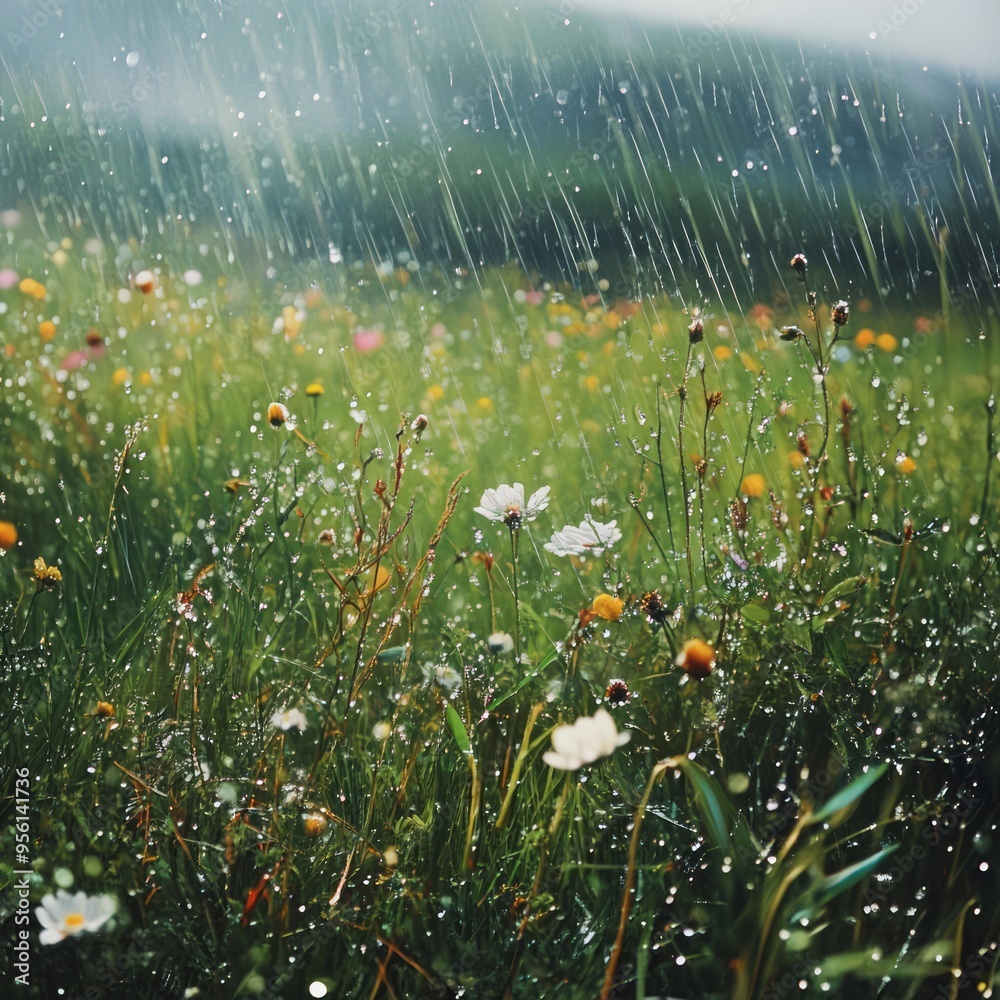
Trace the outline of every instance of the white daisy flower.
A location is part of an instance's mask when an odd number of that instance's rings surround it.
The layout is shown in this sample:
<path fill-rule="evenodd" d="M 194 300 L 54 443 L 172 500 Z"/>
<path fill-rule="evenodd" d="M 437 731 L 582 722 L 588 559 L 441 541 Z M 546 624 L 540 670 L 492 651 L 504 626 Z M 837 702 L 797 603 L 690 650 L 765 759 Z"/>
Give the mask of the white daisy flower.
<path fill-rule="evenodd" d="M 68 937 L 86 931 L 95 932 L 114 914 L 116 907 L 114 900 L 107 896 L 88 897 L 83 891 L 73 894 L 61 889 L 54 895 L 50 893 L 43 896 L 40 906 L 35 908 L 35 915 L 43 929 L 38 937 L 41 944 L 56 944 Z"/>
<path fill-rule="evenodd" d="M 486 489 L 475 511 L 494 522 L 502 522 L 512 529 L 520 526 L 523 522 L 532 520 L 548 506 L 550 487 L 546 486 L 538 490 L 525 503 L 524 488 L 520 482 L 512 485 L 503 484 L 495 489 Z"/>
<path fill-rule="evenodd" d="M 616 528 L 617 520 L 606 523 L 599 522 L 587 514 L 579 526 L 568 525 L 553 534 L 549 542 L 545 543 L 544 548 L 558 556 L 582 556 L 588 554 L 598 555 L 621 539 L 622 533 Z"/>
<path fill-rule="evenodd" d="M 307 719 L 304 713 L 298 708 L 293 708 L 280 712 L 276 712 L 271 719 L 271 724 L 274 728 L 287 731 L 293 728 L 303 731 L 307 728 Z"/>
<path fill-rule="evenodd" d="M 630 741 L 630 733 L 618 733 L 611 715 L 603 708 L 597 711 L 593 717 L 581 716 L 571 725 L 557 726 L 552 733 L 553 749 L 543 754 L 543 760 L 551 767 L 562 770 L 575 770 L 600 758 L 611 754 L 618 747 Z"/>

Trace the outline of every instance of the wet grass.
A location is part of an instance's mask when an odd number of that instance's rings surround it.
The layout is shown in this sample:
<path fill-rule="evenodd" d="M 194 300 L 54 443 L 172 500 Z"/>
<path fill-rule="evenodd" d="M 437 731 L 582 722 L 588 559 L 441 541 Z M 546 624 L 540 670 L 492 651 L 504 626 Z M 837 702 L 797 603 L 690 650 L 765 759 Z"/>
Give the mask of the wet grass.
<path fill-rule="evenodd" d="M 391 269 L 347 262 L 336 286 L 300 272 L 262 292 L 207 254 L 156 263 L 151 292 L 137 288 L 138 249 L 22 240 L 4 291 L 2 635 L 5 759 L 30 773 L 31 901 L 58 886 L 112 896 L 118 913 L 101 931 L 35 949 L 31 976 L 42 996 L 300 996 L 319 981 L 335 996 L 783 997 L 793 995 L 920 997 L 988 995 L 996 975 L 997 591 L 993 400 L 995 318 L 889 313 L 852 301 L 846 327 L 832 322 L 833 293 L 788 276 L 776 298 L 698 317 L 668 298 L 589 295 L 505 268 L 458 277 L 399 258 Z M 630 742 L 575 772 L 545 765 L 553 730 L 605 705 Z M 548 507 L 513 530 L 473 512 L 485 489 L 512 482 L 552 487 Z M 560 557 L 543 547 L 554 531 L 590 515 L 622 532 L 602 553 Z M 687 642 L 708 644 L 713 668 L 697 671 Z M 6 821 L 2 862 L 11 876 L 15 828 Z"/>

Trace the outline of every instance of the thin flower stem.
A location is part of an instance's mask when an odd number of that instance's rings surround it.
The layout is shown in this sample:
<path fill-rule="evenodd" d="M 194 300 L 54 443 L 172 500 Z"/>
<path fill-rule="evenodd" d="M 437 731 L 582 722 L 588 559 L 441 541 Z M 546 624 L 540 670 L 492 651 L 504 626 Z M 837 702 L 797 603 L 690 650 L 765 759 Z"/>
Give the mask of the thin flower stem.
<path fill-rule="evenodd" d="M 691 593 L 694 594 L 694 583 L 693 560 L 691 546 L 691 516 L 684 451 L 684 435 L 688 374 L 692 352 L 692 344 L 689 339 L 684 368 L 683 377 L 679 392 L 680 402 L 678 425 L 678 446 L 680 465 L 685 527 L 685 553 Z"/>
<path fill-rule="evenodd" d="M 520 665 L 521 655 L 519 613 L 518 568 L 519 534 L 518 526 L 510 525 L 510 533 L 512 557 L 512 585 L 515 607 L 514 632 L 515 656 L 515 663 Z"/>
<path fill-rule="evenodd" d="M 669 537 L 670 541 L 671 551 L 676 551 L 676 545 L 674 537 L 668 492 L 662 454 L 662 425 L 661 400 L 658 385 L 657 387 L 656 404 L 657 424 L 656 445 L 658 466 Z"/>
<path fill-rule="evenodd" d="M 502 829 L 506 823 L 513 805 L 514 795 L 529 747 L 531 735 L 536 721 L 545 704 L 544 700 L 533 706 L 526 723 L 517 757 L 516 757 L 499 815 L 494 825 L 497 830 Z"/>

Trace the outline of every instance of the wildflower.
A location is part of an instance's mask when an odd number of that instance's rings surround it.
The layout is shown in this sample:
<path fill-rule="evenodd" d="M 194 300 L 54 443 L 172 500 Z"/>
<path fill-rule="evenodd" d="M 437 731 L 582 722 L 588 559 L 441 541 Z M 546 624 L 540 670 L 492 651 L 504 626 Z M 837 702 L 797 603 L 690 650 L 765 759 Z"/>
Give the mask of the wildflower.
<path fill-rule="evenodd" d="M 7 521 L 0 521 L 0 550 L 8 550 L 16 544 L 18 537 L 17 527 L 11 522 Z"/>
<path fill-rule="evenodd" d="M 308 397 L 315 398 L 324 394 L 324 388 L 322 384 L 318 382 L 312 382 L 306 386 L 305 392 Z"/>
<path fill-rule="evenodd" d="M 31 296 L 39 300 L 45 298 L 46 294 L 46 289 L 44 285 L 32 278 L 23 278 L 19 284 L 19 289 L 23 294 Z"/>
<path fill-rule="evenodd" d="M 478 506 L 474 510 L 493 522 L 503 522 L 512 530 L 518 528 L 522 522 L 534 520 L 537 515 L 548 506 L 550 487 L 546 486 L 534 492 L 526 503 L 524 497 L 524 487 L 520 482 L 512 485 L 502 484 L 495 489 L 486 489 Z"/>
<path fill-rule="evenodd" d="M 887 332 L 883 332 L 876 337 L 874 343 L 879 349 L 888 353 L 896 349 L 898 345 L 896 337 Z"/>
<path fill-rule="evenodd" d="M 100 331 L 95 328 L 90 328 L 85 335 L 85 341 L 89 348 L 96 350 L 105 346 L 104 338 Z"/>
<path fill-rule="evenodd" d="M 839 300 L 832 308 L 831 318 L 835 326 L 840 327 L 847 325 L 849 318 L 849 304 L 843 300 Z"/>
<path fill-rule="evenodd" d="M 669 616 L 669 612 L 659 592 L 655 590 L 644 594 L 640 601 L 640 609 L 647 619 L 654 631 L 665 624 Z"/>
<path fill-rule="evenodd" d="M 381 347 L 384 342 L 384 335 L 381 330 L 374 328 L 365 329 L 361 328 L 356 331 L 353 338 L 355 349 L 362 353 L 371 352 Z"/>
<path fill-rule="evenodd" d="M 512 651 L 514 647 L 514 643 L 512 638 L 507 632 L 497 632 L 491 634 L 487 640 L 487 645 L 491 653 L 495 655 L 499 655 L 508 653 Z"/>
<path fill-rule="evenodd" d="M 797 253 L 791 258 L 790 265 L 801 277 L 805 274 L 807 267 L 807 259 L 803 254 Z"/>
<path fill-rule="evenodd" d="M 896 460 L 896 466 L 899 472 L 905 475 L 910 475 L 916 470 L 917 464 L 914 459 L 908 456 L 904 453 L 898 453 Z"/>
<path fill-rule="evenodd" d="M 763 494 L 765 487 L 765 481 L 762 475 L 755 473 L 751 473 L 742 480 L 740 488 L 740 492 L 746 496 L 753 498 L 759 497 Z"/>
<path fill-rule="evenodd" d="M 115 902 L 108 896 L 89 897 L 82 892 L 72 894 L 60 889 L 55 895 L 50 893 L 43 896 L 40 906 L 35 909 L 36 917 L 43 928 L 38 940 L 42 944 L 56 944 L 68 937 L 87 931 L 96 932 L 115 912 Z"/>
<path fill-rule="evenodd" d="M 800 338 L 804 336 L 803 332 L 798 326 L 793 325 L 782 327 L 780 333 L 780 339 L 784 341 L 792 341 Z"/>
<path fill-rule="evenodd" d="M 325 831 L 328 825 L 327 819 L 323 813 L 315 811 L 304 813 L 302 817 L 304 830 L 307 836 L 312 837 L 318 837 Z"/>
<path fill-rule="evenodd" d="M 318 543 L 322 544 L 331 545 L 335 542 L 335 532 L 329 528 L 321 530 L 317 538 Z"/>
<path fill-rule="evenodd" d="M 853 341 L 856 347 L 860 350 L 864 350 L 876 341 L 876 335 L 872 329 L 866 327 L 859 330 L 855 336 Z"/>
<path fill-rule="evenodd" d="M 286 731 L 296 727 L 299 731 L 304 731 L 307 727 L 307 719 L 303 712 L 297 708 L 293 708 L 280 712 L 276 712 L 271 719 L 271 723 L 272 727 Z"/>
<path fill-rule="evenodd" d="M 44 320 L 39 324 L 38 329 L 39 337 L 45 344 L 55 338 L 57 331 L 56 325 L 50 320 Z"/>
<path fill-rule="evenodd" d="M 156 286 L 156 279 L 154 273 L 150 270 L 140 270 L 134 277 L 134 284 L 143 294 L 148 294 L 154 291 Z"/>
<path fill-rule="evenodd" d="M 452 667 L 442 664 L 427 664 L 421 669 L 428 682 L 451 694 L 458 690 L 462 683 L 462 676 Z"/>
<path fill-rule="evenodd" d="M 410 427 L 416 434 L 418 438 L 427 427 L 428 425 L 428 417 L 422 413 L 416 416 L 411 423 Z"/>
<path fill-rule="evenodd" d="M 608 684 L 605 693 L 605 699 L 611 707 L 616 708 L 625 705 L 629 702 L 631 695 L 627 683 L 623 680 L 619 678 L 614 678 Z"/>
<path fill-rule="evenodd" d="M 381 742 L 389 738 L 392 732 L 392 726 L 390 722 L 386 721 L 382 721 L 375 723 L 372 729 L 372 735 L 374 739 Z"/>
<path fill-rule="evenodd" d="M 394 846 L 389 846 L 384 851 L 382 857 L 387 867 L 392 868 L 396 867 L 399 862 L 399 857 L 397 848 Z"/>
<path fill-rule="evenodd" d="M 110 718 L 114 716 L 115 712 L 114 707 L 111 703 L 104 701 L 98 701 L 93 715 L 103 718 Z"/>
<path fill-rule="evenodd" d="M 610 714 L 604 709 L 599 709 L 592 717 L 582 716 L 571 725 L 558 725 L 552 732 L 552 749 L 543 754 L 543 760 L 551 767 L 567 771 L 575 770 L 600 758 L 612 754 L 617 747 L 629 742 L 630 733 L 618 733 Z"/>
<path fill-rule="evenodd" d="M 271 426 L 276 429 L 280 428 L 289 420 L 290 416 L 288 409 L 283 404 L 276 402 L 272 402 L 268 407 L 267 414 L 267 418 Z"/>
<path fill-rule="evenodd" d="M 696 344 L 703 340 L 704 334 L 704 326 L 702 318 L 697 318 L 688 326 L 689 338 L 690 344 Z"/>
<path fill-rule="evenodd" d="M 42 557 L 37 557 L 34 562 L 34 573 L 37 587 L 41 590 L 50 590 L 55 589 L 62 580 L 62 575 L 60 570 L 54 566 L 48 566 Z"/>
<path fill-rule="evenodd" d="M 717 362 L 722 363 L 729 360 L 732 356 L 733 352 L 731 348 L 726 345 L 718 345 L 713 349 L 713 354 Z"/>
<path fill-rule="evenodd" d="M 621 618 L 624 607 L 624 602 L 621 598 L 605 593 L 603 593 L 594 598 L 591 610 L 593 614 L 608 621 L 617 621 Z"/>
<path fill-rule="evenodd" d="M 715 652 L 709 644 L 700 639 L 690 639 L 683 645 L 675 664 L 691 677 L 700 680 L 707 678 L 711 673 L 715 665 Z"/>
<path fill-rule="evenodd" d="M 9 268 L 0 269 L 0 290 L 5 290 L 10 288 L 18 283 L 18 276 L 16 272 Z"/>
<path fill-rule="evenodd" d="M 587 514 L 579 526 L 568 525 L 553 534 L 543 548 L 557 556 L 581 556 L 591 553 L 598 556 L 607 548 L 615 544 L 622 536 L 621 531 L 616 528 L 617 521 L 613 520 L 605 524 L 594 519 Z"/>

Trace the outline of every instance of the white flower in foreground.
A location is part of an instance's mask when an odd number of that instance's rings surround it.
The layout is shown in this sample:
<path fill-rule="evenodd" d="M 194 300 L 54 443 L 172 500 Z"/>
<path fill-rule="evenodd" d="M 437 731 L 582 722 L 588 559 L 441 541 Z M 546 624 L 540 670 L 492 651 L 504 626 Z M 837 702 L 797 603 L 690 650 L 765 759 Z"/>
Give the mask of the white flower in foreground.
<path fill-rule="evenodd" d="M 107 896 L 88 897 L 83 891 L 73 894 L 61 889 L 55 894 L 47 894 L 42 898 L 40 906 L 35 909 L 36 917 L 43 928 L 39 938 L 40 944 L 55 944 L 70 936 L 86 931 L 95 932 L 114 914 L 116 908 L 114 900 Z"/>
<path fill-rule="evenodd" d="M 627 732 L 619 734 L 610 714 L 605 709 L 599 709 L 593 717 L 581 716 L 571 725 L 557 726 L 552 733 L 553 749 L 543 754 L 543 760 L 551 767 L 563 770 L 575 770 L 613 752 L 616 748 L 628 742 L 631 735 Z"/>
<path fill-rule="evenodd" d="M 582 556 L 588 554 L 598 555 L 621 539 L 622 533 L 616 528 L 617 521 L 613 520 L 607 523 L 600 522 L 587 515 L 579 526 L 568 525 L 553 534 L 549 542 L 545 543 L 544 548 L 558 556 Z"/>
<path fill-rule="evenodd" d="M 495 489 L 486 489 L 475 511 L 494 522 L 502 522 L 512 529 L 519 527 L 523 522 L 532 520 L 548 506 L 550 487 L 546 486 L 538 490 L 525 503 L 524 488 L 520 482 L 512 485 L 503 484 Z"/>
<path fill-rule="evenodd" d="M 275 713 L 271 719 L 271 724 L 274 728 L 286 731 L 296 728 L 303 732 L 307 727 L 307 719 L 304 713 L 298 708 L 292 708 L 284 711 Z"/>
<path fill-rule="evenodd" d="M 496 632 L 489 635 L 487 639 L 487 645 L 491 653 L 495 655 L 505 654 L 511 652 L 514 647 L 514 642 L 512 637 L 507 632 Z"/>

